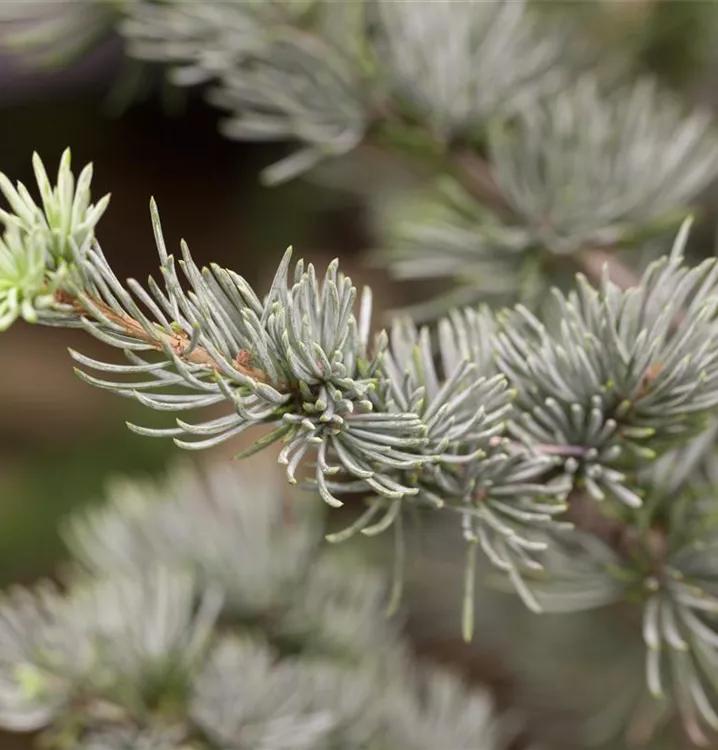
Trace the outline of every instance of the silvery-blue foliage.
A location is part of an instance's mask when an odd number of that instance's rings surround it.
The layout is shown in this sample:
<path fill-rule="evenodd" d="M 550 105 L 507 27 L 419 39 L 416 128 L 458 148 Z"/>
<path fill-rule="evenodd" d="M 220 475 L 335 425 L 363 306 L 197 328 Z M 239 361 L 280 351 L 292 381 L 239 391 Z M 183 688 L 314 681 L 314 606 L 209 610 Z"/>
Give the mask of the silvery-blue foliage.
<path fill-rule="evenodd" d="M 118 4 L 130 55 L 167 63 L 177 84 L 213 82 L 212 100 L 229 112 L 224 132 L 242 140 L 294 140 L 299 149 L 265 174 L 276 183 L 367 143 L 428 156 L 448 180 L 392 216 L 389 266 L 401 279 L 440 277 L 458 284 L 448 296 L 412 310 L 434 328 L 396 318 L 389 330 L 372 336 L 371 292 L 357 290 L 334 261 L 323 274 L 286 253 L 264 297 L 230 269 L 197 267 L 185 243 L 178 259 L 167 252 L 154 202 L 151 209 L 162 277 L 145 285 L 118 279 L 94 236 L 108 199 L 91 205 L 89 168 L 74 183 L 67 153 L 53 188 L 38 157 L 33 161 L 42 202 L 0 177 L 9 208 L 0 212 L 0 328 L 17 320 L 82 328 L 128 357 L 123 366 L 72 353 L 86 382 L 181 417 L 169 428 L 131 428 L 144 435 L 169 437 L 188 450 L 211 448 L 255 428 L 268 430 L 252 450 L 282 441 L 279 457 L 289 483 L 306 482 L 333 508 L 359 493 L 368 507 L 331 541 L 393 530 L 396 554 L 395 606 L 405 554 L 404 520 L 408 511 L 438 507 L 455 517 L 466 544 L 464 635 L 470 637 L 479 550 L 535 611 L 578 611 L 630 600 L 643 612 L 647 688 L 669 712 L 678 711 L 693 741 L 718 728 L 714 514 L 716 479 L 685 485 L 710 445 L 718 393 L 715 260 L 690 268 L 683 257 L 688 225 L 684 223 L 670 255 L 652 264 L 634 283 L 579 277 L 572 292 L 555 291 L 546 320 L 530 312 L 556 269 L 572 279 L 575 265 L 596 270 L 588 261 L 673 226 L 718 170 L 716 139 L 709 117 L 685 110 L 648 80 L 606 94 L 599 75 L 574 79 L 558 33 L 545 33 L 525 2 L 333 2 L 326 0 L 179 3 L 171 1 Z M 14 729 L 43 728 L 62 715 L 84 717 L 74 730 L 79 746 L 207 750 L 465 747 L 490 736 L 483 698 L 475 706 L 455 684 L 433 677 L 422 702 L 401 689 L 407 673 L 386 655 L 397 639 L 378 614 L 383 592 L 370 575 L 352 575 L 334 557 L 315 554 L 316 521 L 301 512 L 290 532 L 270 492 L 252 512 L 227 490 L 231 479 L 217 472 L 205 506 L 199 485 L 186 474 L 167 496 L 150 488 L 118 487 L 111 506 L 74 521 L 67 532 L 82 568 L 69 596 L 52 589 L 14 593 L 0 610 L 0 721 Z M 395 668 L 398 683 L 370 671 L 345 675 L 326 661 L 342 652 L 354 664 L 369 653 Z M 526 302 L 497 316 L 485 309 L 454 310 L 490 292 L 495 301 Z M 227 414 L 194 423 L 180 413 L 223 404 Z M 69 8 L 67 34 L 76 39 L 79 15 Z M 217 633 L 229 623 L 243 634 Z"/>
<path fill-rule="evenodd" d="M 81 743 L 74 746 L 79 750 L 200 750 L 201 746 L 186 743 L 186 733 L 184 727 L 153 728 L 149 730 L 141 729 L 134 727 L 115 726 L 91 731 L 82 739 Z"/>
<path fill-rule="evenodd" d="M 11 590 L 4 595 L 0 612 L 0 723 L 12 731 L 29 731 L 45 725 L 56 715 L 67 707 L 73 684 L 88 666 L 89 654 L 81 625 L 68 611 L 70 607 L 55 587 L 48 584 L 37 588 L 33 593 L 21 587 Z"/>
<path fill-rule="evenodd" d="M 428 150 L 444 174 L 440 190 L 417 194 L 401 212 L 390 204 L 387 264 L 399 279 L 442 279 L 456 284 L 449 294 L 410 311 L 427 321 L 450 311 L 431 331 L 397 319 L 386 334 L 371 338 L 371 299 L 331 264 L 324 275 L 285 256 L 265 298 L 229 269 L 198 269 L 185 245 L 178 262 L 167 252 L 153 205 L 162 279 L 145 287 L 117 279 L 93 235 L 108 200 L 90 204 L 90 168 L 75 183 L 66 154 L 53 188 L 38 157 L 34 165 L 42 202 L 2 177 L 4 235 L 0 241 L 0 329 L 17 320 L 83 328 L 128 356 L 128 365 L 107 364 L 73 352 L 87 381 L 168 413 L 226 403 L 227 415 L 138 433 L 172 437 L 184 448 L 210 448 L 257 426 L 272 430 L 255 447 L 283 440 L 280 457 L 290 484 L 308 478 L 330 506 L 351 493 L 367 495 L 367 509 L 332 541 L 394 530 L 398 581 L 405 558 L 404 517 L 408 509 L 440 506 L 457 517 L 466 545 L 464 634 L 470 636 L 478 549 L 535 611 L 574 612 L 632 600 L 643 613 L 647 689 L 665 713 L 678 712 L 695 743 L 718 728 L 718 594 L 715 583 L 715 476 L 695 480 L 715 433 L 717 268 L 712 260 L 691 269 L 683 261 L 684 227 L 670 256 L 653 264 L 631 289 L 580 278 L 574 292 L 554 294 L 554 309 L 543 322 L 521 305 L 497 318 L 487 310 L 451 310 L 486 297 L 534 306 L 547 288 L 548 274 L 616 245 L 629 247 L 673 224 L 717 173 L 718 151 L 710 117 L 685 110 L 647 79 L 606 94 L 600 72 L 571 81 L 577 63 L 556 29 L 540 27 L 527 2 L 304 1 L 92 2 L 55 4 L 50 14 L 29 4 L 4 4 L 2 17 L 19 13 L 14 43 L 42 60 L 74 53 L 121 16 L 130 56 L 167 63 L 175 84 L 212 83 L 211 100 L 229 113 L 223 132 L 241 140 L 294 140 L 299 149 L 264 174 L 269 182 L 284 181 L 369 142 Z M 49 586 L 12 592 L 0 606 L 0 724 L 18 731 L 53 726 L 49 739 L 89 750 L 337 750 L 434 750 L 438 747 L 497 747 L 486 699 L 431 671 L 421 699 L 406 690 L 417 681 L 380 613 L 383 591 L 372 576 L 348 570 L 332 555 L 316 555 L 316 520 L 300 512 L 287 530 L 273 490 L 252 492 L 255 507 L 240 502 L 229 475 L 216 471 L 207 494 L 189 472 L 165 490 L 118 485 L 110 506 L 74 520 L 67 533 L 80 568 L 69 595 Z M 370 653 L 378 662 L 348 673 L 329 660 L 340 654 L 353 665 Z"/>
<path fill-rule="evenodd" d="M 116 482 L 109 490 L 107 503 L 70 518 L 63 533 L 74 555 L 85 570 L 103 575 L 142 574 L 153 561 L 190 570 L 202 586 L 219 585 L 223 593 L 222 617 L 244 624 L 261 623 L 265 637 L 283 647 L 335 654 L 360 661 L 370 644 L 390 638 L 382 615 L 385 591 L 382 582 L 367 570 L 356 576 L 351 562 L 330 554 L 318 555 L 317 546 L 322 536 L 315 507 L 308 498 L 294 492 L 285 503 L 279 502 L 281 488 L 272 477 L 254 486 L 250 503 L 245 482 L 232 466 L 217 465 L 204 478 L 188 467 L 178 467 L 163 487 L 124 480 Z M 291 503 L 291 524 L 286 521 L 286 503 Z"/>
<path fill-rule="evenodd" d="M 126 8 L 132 4 L 133 0 L 92 0 L 88 2 L 72 0 L 53 0 L 49 2 L 26 2 L 22 0 L 8 0 L 0 5 L 0 42 L 14 53 L 40 67 L 71 63 L 109 33 Z"/>
<path fill-rule="evenodd" d="M 189 708 L 192 718 L 202 727 L 220 750 L 238 750 L 251 747 L 265 747 L 302 750 L 322 746 L 325 736 L 333 730 L 338 717 L 329 709 L 314 705 L 305 678 L 306 669 L 290 662 L 277 664 L 274 654 L 259 643 L 245 642 L 235 638 L 220 640 L 197 681 Z"/>
<path fill-rule="evenodd" d="M 716 270 L 713 260 L 688 269 L 682 257 L 689 224 L 680 231 L 671 256 L 650 265 L 638 287 L 622 291 L 606 277 L 597 290 L 580 276 L 576 292 L 555 295 L 555 316 L 544 324 L 521 306 L 497 318 L 488 309 L 455 311 L 439 321 L 435 332 L 398 318 L 390 330 L 371 337 L 371 293 L 365 288 L 356 311 L 357 290 L 333 261 L 320 282 L 313 266 L 299 262 L 291 275 L 289 251 L 284 256 L 267 295 L 261 299 L 239 275 L 216 266 L 200 270 L 183 243 L 181 263 L 168 254 L 154 204 L 152 212 L 164 286 L 150 279 L 147 290 L 131 280 L 124 285 L 115 275 L 97 242 L 69 240 L 74 259 L 61 279 L 52 265 L 46 275 L 62 292 L 40 322 L 81 327 L 127 354 L 129 365 L 107 364 L 72 352 L 79 364 L 109 376 L 80 375 L 87 381 L 163 411 L 181 411 L 225 402 L 232 412 L 197 424 L 178 418 L 176 428 L 132 428 L 145 435 L 173 437 L 184 449 L 208 449 L 259 425 L 271 429 L 251 450 L 282 440 L 279 456 L 290 483 L 298 482 L 302 465 L 311 469 L 308 482 L 331 507 L 350 492 L 368 495 L 368 507 L 350 526 L 329 536 L 339 542 L 359 532 L 372 536 L 394 527 L 398 594 L 404 557 L 403 519 L 407 506 L 443 508 L 455 514 L 467 543 L 466 613 L 470 606 L 477 546 L 510 579 L 531 609 L 541 610 L 540 600 L 531 593 L 530 580 L 547 574 L 541 560 L 553 535 L 565 531 L 568 493 L 584 489 L 595 501 L 610 497 L 633 509 L 641 507 L 641 489 L 631 471 L 632 461 L 651 459 L 697 434 L 718 399 L 714 386 Z M 203 556 L 201 575 L 217 575 L 242 561 L 231 542 L 242 532 L 216 532 L 228 541 L 203 551 L 197 539 L 185 554 Z M 254 592 L 254 600 L 233 599 L 238 612 L 266 608 L 285 583 L 283 575 L 302 567 L 302 546 L 293 562 Z M 172 537 L 159 516 L 146 538 L 159 541 Z M 29 230 L 42 222 L 18 213 L 10 224 Z M 228 506 L 211 523 L 237 529 Z M 334 636 L 345 641 L 351 628 L 338 617 Z"/>
<path fill-rule="evenodd" d="M 361 55 L 363 3 L 353 0 L 340 4 L 325 0 L 221 2 L 209 0 L 200 4 L 138 2 L 131 7 L 121 28 L 128 40 L 128 52 L 133 56 L 172 64 L 171 79 L 181 85 L 213 81 L 212 102 L 230 113 L 221 128 L 228 137 L 246 140 L 294 140 L 302 144 L 300 149 L 265 172 L 265 179 L 272 183 L 287 180 L 307 170 L 323 158 L 347 153 L 360 143 L 371 120 L 372 92 L 365 84 L 366 77 Z"/>
<path fill-rule="evenodd" d="M 188 466 L 177 467 L 163 487 L 137 481 L 117 480 L 109 487 L 105 503 L 72 517 L 65 526 L 64 535 L 76 558 L 90 571 L 110 573 L 143 571 L 153 560 L 160 559 L 170 566 L 186 566 L 204 581 L 220 581 L 226 596 L 225 607 L 250 618 L 259 613 L 271 611 L 306 574 L 320 537 L 313 507 L 300 498 L 294 498 L 291 527 L 284 522 L 282 506 L 276 500 L 282 489 L 272 476 L 255 488 L 252 504 L 241 501 L 244 486 L 234 467 L 218 465 L 204 477 Z"/>
<path fill-rule="evenodd" d="M 505 439 L 511 399 L 504 375 L 488 368 L 489 317 L 471 314 L 449 316 L 440 326 L 441 367 L 435 368 L 429 330 L 417 331 L 410 322 L 397 322 L 389 338 L 385 333 L 370 341 L 371 293 L 364 289 L 358 313 L 354 312 L 357 290 L 332 262 L 320 284 L 313 266 L 299 262 L 290 282 L 290 253 L 285 254 L 267 296 L 261 300 L 240 276 L 216 266 L 200 271 L 183 244 L 180 268 L 192 291 L 184 292 L 173 256 L 167 253 L 154 204 L 153 217 L 165 289 L 151 279 L 147 291 L 131 280 L 126 287 L 117 279 L 97 243 L 76 249 L 76 264 L 65 288 L 89 313 L 81 316 L 63 300 L 45 319 L 55 324 L 80 325 L 106 343 L 125 350 L 130 365 L 106 364 L 73 352 L 74 359 L 87 368 L 136 379 L 104 379 L 78 371 L 84 380 L 164 411 L 181 411 L 228 401 L 234 412 L 196 425 L 177 419 L 177 427 L 157 429 L 132 428 L 143 434 L 173 437 L 182 448 L 211 448 L 257 425 L 275 426 L 258 444 L 258 449 L 280 439 L 286 444 L 278 456 L 292 484 L 301 462 L 314 459 L 313 485 L 329 505 L 340 506 L 339 493 L 368 492 L 378 495 L 363 516 L 336 540 L 355 533 L 378 534 L 394 524 L 399 535 L 404 502 L 459 506 L 467 539 L 479 539 L 490 557 L 515 577 L 514 555 L 521 565 L 536 566 L 524 550 L 541 551 L 543 545 L 522 540 L 513 525 L 544 524 L 564 508 L 560 500 L 569 487 L 564 483 L 533 482 L 554 464 L 553 459 L 510 448 Z M 495 533 L 509 540 L 509 550 L 495 549 L 489 538 Z"/>
<path fill-rule="evenodd" d="M 525 106 L 516 120 L 495 121 L 490 128 L 489 156 L 497 186 L 518 217 L 518 222 L 531 242 L 559 254 L 576 252 L 579 247 L 608 246 L 628 241 L 640 231 L 654 230 L 688 204 L 718 173 L 718 143 L 712 118 L 707 111 L 689 112 L 673 95 L 658 88 L 655 81 L 647 79 L 609 93 L 602 91 L 598 79 L 585 76 L 540 106 Z"/>
<path fill-rule="evenodd" d="M 68 595 L 43 585 L 35 589 L 18 589 L 4 602 L 0 640 L 3 644 L 2 675 L 3 687 L 0 708 L 2 726 L 17 731 L 41 729 L 70 715 L 86 700 L 87 717 L 122 714 L 122 709 L 137 712 L 152 707 L 161 696 L 182 692 L 212 632 L 219 609 L 221 592 L 208 588 L 198 594 L 193 579 L 183 571 L 156 564 L 142 574 L 79 581 Z"/>
<path fill-rule="evenodd" d="M 327 0 L 232 2 L 209 0 L 201 4 L 137 2 L 127 8 L 127 19 L 120 25 L 132 56 L 169 63 L 173 80 L 183 85 L 213 81 L 212 102 L 231 112 L 222 129 L 228 136 L 245 140 L 294 140 L 301 144 L 300 149 L 265 172 L 267 182 L 282 182 L 310 169 L 323 158 L 341 155 L 355 148 L 386 109 L 412 107 L 427 118 L 438 137 L 447 137 L 481 125 L 497 112 L 509 112 L 554 90 L 565 77 L 560 59 L 566 48 L 555 29 L 545 24 L 540 30 L 528 3 L 495 1 L 472 3 L 354 0 L 338 3 Z"/>
<path fill-rule="evenodd" d="M 141 381 L 108 380 L 82 374 L 86 381 L 136 399 L 153 408 L 169 411 L 184 411 L 223 402 L 232 405 L 233 413 L 198 425 L 177 419 L 177 427 L 156 430 L 134 427 L 141 434 L 173 437 L 180 447 L 195 450 L 212 447 L 235 437 L 253 425 L 274 424 L 276 428 L 260 442 L 262 446 L 281 439 L 287 444 L 278 457 L 293 484 L 299 463 L 309 452 L 316 453 L 315 483 L 326 503 L 338 507 L 342 502 L 328 489 L 327 478 L 340 472 L 361 479 L 382 495 L 396 499 L 415 492 L 391 478 L 391 469 L 417 467 L 427 460 L 417 449 L 425 443 L 423 423 L 413 413 L 377 413 L 372 396 L 377 387 L 384 341 L 370 342 L 371 293 L 364 291 L 358 316 L 354 311 L 356 287 L 331 263 L 321 284 L 312 265 L 297 264 L 292 280 L 289 274 L 290 250 L 286 253 L 267 296 L 262 301 L 241 277 L 216 265 L 200 271 L 184 245 L 180 268 L 193 290 L 187 295 L 182 287 L 173 256 L 167 254 L 154 208 L 153 213 L 165 288 L 150 280 L 150 294 L 133 281 L 126 292 L 96 244 L 83 259 L 81 297 L 99 299 L 104 307 L 89 302 L 90 316 L 82 318 L 81 324 L 101 340 L 128 351 L 129 366 L 107 365 L 74 353 L 77 362 L 93 370 L 148 378 Z M 352 454 L 365 455 L 378 464 L 371 477 L 351 459 Z M 151 361 L 136 353 L 161 349 L 166 356 L 163 362 Z M 136 320 L 142 342 L 134 341 L 123 321 Z M 189 392 L 181 394 L 161 392 L 179 385 Z M 153 315 L 145 314 L 138 303 L 144 303 Z"/>
<path fill-rule="evenodd" d="M 464 693 L 465 685 L 452 674 L 436 670 L 419 676 L 423 689 L 423 699 L 419 702 L 407 702 L 400 722 L 388 730 L 392 741 L 403 746 L 424 750 L 440 746 L 446 737 L 455 738 L 456 747 L 470 747 L 479 739 L 490 744 L 499 741 L 501 734 L 496 723 L 492 721 L 488 705 L 480 700 L 478 695 L 468 700 L 456 701 Z M 407 746 L 402 734 L 410 736 L 410 741 Z"/>
<path fill-rule="evenodd" d="M 638 599 L 643 611 L 642 633 L 646 648 L 645 666 L 647 690 L 665 713 L 679 713 L 690 737 L 697 744 L 707 744 L 707 732 L 718 729 L 718 702 L 716 698 L 716 666 L 718 658 L 718 596 L 715 555 L 718 543 L 716 506 L 715 501 L 718 485 L 713 467 L 704 472 L 694 464 L 694 470 L 675 483 L 662 481 L 658 471 L 647 484 L 647 504 L 650 508 L 650 523 L 637 531 L 630 555 L 614 561 L 612 578 L 622 588 L 622 596 Z"/>
<path fill-rule="evenodd" d="M 248 747 L 308 750 L 353 747 L 380 750 L 395 748 L 403 750 L 433 750 L 448 741 L 456 748 L 491 748 L 504 746 L 513 733 L 499 727 L 491 706 L 480 693 L 467 693 L 466 685 L 453 675 L 437 668 L 400 671 L 401 676 L 415 688 L 410 692 L 376 666 L 350 674 L 330 664 L 289 662 L 272 665 L 271 656 L 261 645 L 227 639 L 219 644 L 215 657 L 199 682 L 192 709 L 197 721 L 206 726 L 222 750 L 243 750 Z M 252 676 L 253 693 L 241 700 L 233 689 L 238 668 L 247 669 Z M 264 716 L 269 713 L 282 716 L 277 722 L 247 721 L 247 715 Z"/>
<path fill-rule="evenodd" d="M 622 291 L 605 276 L 598 290 L 579 276 L 577 290 L 566 295 L 556 291 L 554 324 L 544 324 L 521 306 L 509 315 L 496 340 L 499 367 L 518 391 L 519 413 L 509 429 L 522 442 L 583 445 L 581 455 L 567 457 L 563 469 L 579 478 L 581 484 L 595 500 L 603 500 L 606 490 L 628 506 L 640 506 L 641 498 L 631 487 L 631 479 L 623 470 L 637 457 L 649 460 L 676 441 L 684 441 L 700 432 L 709 413 L 718 403 L 718 390 L 715 386 L 718 348 L 716 321 L 718 268 L 712 258 L 691 269 L 684 264 L 682 255 L 688 229 L 685 223 L 670 255 L 650 265 L 638 286 Z"/>
<path fill-rule="evenodd" d="M 0 606 L 0 726 L 15 731 L 41 730 L 45 747 L 90 750 L 336 750 L 435 750 L 433 728 L 453 746 L 498 750 L 506 745 L 495 729 L 492 704 L 483 692 L 474 693 L 434 668 L 415 666 L 394 625 L 385 619 L 373 574 L 356 562 L 343 570 L 333 551 L 319 550 L 317 536 L 304 527 L 321 523 L 312 513 L 296 526 L 276 527 L 283 501 L 276 487 L 223 468 L 208 470 L 209 485 L 186 467 L 166 488 L 164 497 L 148 484 L 116 483 L 110 506 L 77 515 L 68 536 L 75 563 L 68 570 L 63 589 L 47 584 L 10 591 Z M 204 534 L 220 547 L 242 525 L 246 534 L 234 542 L 261 545 L 268 551 L 253 558 L 251 547 L 245 551 L 243 576 L 234 582 L 228 573 L 240 574 L 239 559 L 226 559 L 232 570 L 222 570 L 211 547 L 196 540 Z M 344 628 L 331 644 L 291 629 L 289 611 L 301 626 L 298 604 L 319 628 L 341 619 Z M 281 583 L 270 602 L 257 603 L 252 575 L 272 586 L 279 570 Z M 254 603 L 254 610 L 240 612 L 230 604 L 243 600 Z M 305 562 L 287 578 L 299 550 Z M 315 575 L 306 558 L 322 561 Z M 218 533 L 218 514 L 227 522 L 227 530 Z M 352 652 L 350 634 L 356 636 L 358 652 Z"/>
<path fill-rule="evenodd" d="M 376 4 L 380 22 L 377 45 L 380 61 L 398 97 L 417 110 L 417 119 L 426 123 L 440 138 L 448 138 L 483 126 L 490 117 L 532 104 L 561 85 L 566 76 L 561 64 L 562 44 L 555 27 L 541 26 L 524 1 L 449 2 L 445 1 L 423 3 L 412 0 L 379 0 Z"/>
<path fill-rule="evenodd" d="M 390 201 L 381 195 L 381 203 L 374 206 L 375 223 L 383 246 L 372 254 L 375 263 L 388 271 L 393 278 L 400 282 L 437 280 L 448 287 L 446 292 L 434 294 L 407 307 L 404 312 L 418 322 L 434 321 L 454 308 L 488 302 L 494 305 L 522 300 L 532 306 L 544 286 L 543 274 L 531 264 L 530 237 L 522 227 L 507 225 L 488 208 L 477 201 L 457 180 L 444 176 L 426 190 L 405 190 Z"/>
<path fill-rule="evenodd" d="M 465 167 L 465 180 L 443 176 L 435 190 L 403 194 L 378 214 L 383 246 L 375 259 L 399 279 L 422 281 L 435 276 L 452 283 L 448 291 L 417 304 L 411 311 L 414 316 L 430 320 L 452 307 L 486 299 L 498 305 L 519 302 L 535 308 L 561 271 L 561 259 L 575 258 L 580 266 L 582 254 L 596 248 L 634 248 L 642 239 L 658 236 L 690 212 L 692 203 L 718 174 L 718 140 L 711 115 L 699 109 L 690 112 L 671 94 L 662 90 L 650 78 L 607 92 L 597 77 L 587 74 L 539 104 L 522 106 L 514 115 L 492 118 L 488 127 L 486 165 L 489 181 L 488 193 L 473 185 L 472 166 Z"/>

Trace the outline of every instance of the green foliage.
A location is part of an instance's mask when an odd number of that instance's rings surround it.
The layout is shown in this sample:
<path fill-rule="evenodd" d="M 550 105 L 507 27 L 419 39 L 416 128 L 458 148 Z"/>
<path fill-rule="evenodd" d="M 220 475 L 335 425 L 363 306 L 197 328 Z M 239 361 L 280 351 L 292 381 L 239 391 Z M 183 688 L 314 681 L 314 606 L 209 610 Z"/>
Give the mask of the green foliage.
<path fill-rule="evenodd" d="M 15 228 L 8 228 L 0 243 L 0 272 L 2 276 L 0 283 L 0 330 L 6 330 L 19 316 L 32 323 L 37 321 L 37 310 L 50 307 L 53 301 L 53 284 L 46 285 L 46 268 L 48 255 L 45 245 L 45 238 L 41 233 L 34 237 L 25 235 Z"/>
<path fill-rule="evenodd" d="M 11 213 L 0 209 L 0 220 L 5 226 L 5 232 L 0 242 L 0 330 L 6 330 L 19 316 L 30 322 L 37 322 L 38 310 L 48 310 L 67 270 L 67 263 L 72 257 L 72 247 L 83 247 L 92 241 L 95 227 L 108 205 L 110 196 L 106 196 L 96 205 L 90 205 L 91 164 L 80 173 L 76 186 L 70 163 L 70 150 L 63 154 L 57 177 L 57 185 L 52 188 L 40 158 L 34 154 L 33 165 L 43 205 L 38 206 L 21 182 L 15 188 L 5 175 L 0 175 L 0 190 L 8 202 Z"/>

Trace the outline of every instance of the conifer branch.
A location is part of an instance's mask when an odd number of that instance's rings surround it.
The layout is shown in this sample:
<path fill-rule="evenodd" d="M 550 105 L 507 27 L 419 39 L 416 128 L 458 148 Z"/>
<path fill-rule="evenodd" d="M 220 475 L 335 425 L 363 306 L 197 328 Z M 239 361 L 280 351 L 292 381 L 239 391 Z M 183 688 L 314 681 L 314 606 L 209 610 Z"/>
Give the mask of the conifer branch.
<path fill-rule="evenodd" d="M 518 217 L 493 177 L 490 164 L 476 153 L 466 151 L 454 157 L 460 173 L 463 184 L 478 201 L 492 208 L 515 221 Z M 637 276 L 615 256 L 616 247 L 608 246 L 599 248 L 591 247 L 577 247 L 573 255 L 578 265 L 592 281 L 599 283 L 606 267 L 608 270 L 609 278 L 621 288 L 625 290 L 638 284 Z"/>
<path fill-rule="evenodd" d="M 55 299 L 59 307 L 71 307 L 78 316 L 89 315 L 108 320 L 118 326 L 131 338 L 138 342 L 147 343 L 159 351 L 169 348 L 181 359 L 191 364 L 199 365 L 218 373 L 222 365 L 202 346 L 194 345 L 184 331 L 178 330 L 171 334 L 160 328 L 149 333 L 137 320 L 124 313 L 118 312 L 102 301 L 88 297 L 83 301 L 62 289 L 55 291 Z M 264 383 L 269 383 L 267 375 L 250 365 L 251 355 L 248 350 L 241 350 L 231 363 L 242 375 Z"/>
<path fill-rule="evenodd" d="M 383 616 L 384 582 L 354 558 L 344 559 L 319 545 L 321 518 L 303 503 L 291 528 L 282 523 L 281 491 L 265 474 L 251 479 L 226 466 L 212 466 L 204 476 L 188 467 L 178 467 L 163 485 L 125 481 L 111 485 L 105 504 L 74 514 L 62 527 L 71 558 L 60 587 L 47 582 L 11 589 L 0 598 L 0 728 L 16 732 L 37 732 L 43 748 L 97 750 L 193 748 L 290 747 L 300 750 L 329 747 L 357 750 L 375 744 L 400 750 L 433 750 L 447 740 L 451 746 L 501 750 L 497 710 L 486 693 L 470 689 L 447 670 L 419 663 L 410 656 L 395 625 Z"/>
<path fill-rule="evenodd" d="M 398 155 L 422 154 L 441 177 L 400 212 L 389 204 L 387 265 L 401 278 L 451 279 L 458 289 L 371 339 L 371 293 L 358 291 L 332 262 L 321 280 L 313 267 L 284 256 L 268 294 L 261 297 L 231 269 L 197 267 L 184 243 L 178 263 L 167 251 L 155 205 L 151 209 L 162 283 L 117 280 L 94 235 L 108 199 L 90 205 L 88 169 L 75 182 L 65 156 L 53 189 L 38 158 L 34 164 L 43 206 L 38 206 L 25 188 L 0 177 L 10 210 L 0 213 L 6 231 L 0 243 L 0 329 L 21 317 L 32 323 L 79 327 L 127 355 L 127 366 L 96 361 L 73 351 L 82 379 L 161 411 L 176 412 L 224 403 L 229 413 L 211 420 L 137 431 L 195 450 L 213 447 L 261 424 L 274 428 L 252 451 L 281 440 L 280 460 L 292 485 L 306 466 L 310 484 L 331 507 L 356 493 L 368 500 L 365 512 L 330 541 L 396 530 L 395 593 L 401 589 L 403 517 L 407 509 L 443 510 L 457 519 L 466 545 L 464 633 L 470 635 L 479 552 L 535 611 L 579 611 L 630 599 L 642 613 L 648 691 L 680 712 L 691 739 L 702 740 L 705 726 L 718 731 L 718 590 L 715 571 L 717 477 L 698 485 L 679 452 L 707 455 L 715 438 L 702 442 L 718 411 L 718 266 L 713 258 L 690 268 L 684 257 L 690 203 L 718 173 L 718 143 L 709 114 L 686 110 L 649 78 L 607 92 L 600 75 L 573 75 L 559 37 L 540 28 L 527 3 L 323 2 L 207 3 L 134 3 L 126 11 L 130 54 L 169 63 L 177 83 L 215 82 L 212 100 L 230 113 L 223 130 L 234 138 L 296 141 L 300 148 L 263 175 L 272 184 L 296 177 L 324 161 L 367 147 Z M 619 263 L 614 254 L 681 225 L 670 253 L 636 275 Z M 547 268 L 577 268 L 576 288 L 548 291 Z M 484 295 L 512 306 L 498 315 L 472 304 Z M 656 468 L 663 460 L 680 469 L 681 481 L 668 482 Z M 227 645 L 224 662 L 242 663 L 242 653 Z M 208 714 L 221 733 L 228 717 Z M 435 326 L 418 327 L 420 313 Z M 216 663 L 218 683 L 227 676 Z"/>

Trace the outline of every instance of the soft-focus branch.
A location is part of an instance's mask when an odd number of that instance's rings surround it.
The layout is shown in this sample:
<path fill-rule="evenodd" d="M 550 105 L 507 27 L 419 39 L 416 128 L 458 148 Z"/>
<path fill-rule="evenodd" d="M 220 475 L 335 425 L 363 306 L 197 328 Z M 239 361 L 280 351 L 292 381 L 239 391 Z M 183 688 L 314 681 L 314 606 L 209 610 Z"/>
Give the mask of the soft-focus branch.
<path fill-rule="evenodd" d="M 511 206 L 493 177 L 491 165 L 475 152 L 463 150 L 455 154 L 454 161 L 463 184 L 480 202 L 492 208 L 502 215 L 511 217 L 515 216 Z M 580 248 L 573 256 L 578 264 L 590 279 L 597 281 L 602 277 L 604 266 L 608 265 L 610 279 L 623 290 L 637 285 L 638 280 L 635 274 L 615 257 L 610 248 Z"/>
<path fill-rule="evenodd" d="M 604 267 L 608 265 L 609 279 L 622 289 L 627 289 L 638 285 L 639 279 L 630 269 L 619 261 L 611 250 L 606 248 L 585 248 L 578 251 L 575 256 L 578 264 L 589 278 L 597 280 L 602 277 Z"/>

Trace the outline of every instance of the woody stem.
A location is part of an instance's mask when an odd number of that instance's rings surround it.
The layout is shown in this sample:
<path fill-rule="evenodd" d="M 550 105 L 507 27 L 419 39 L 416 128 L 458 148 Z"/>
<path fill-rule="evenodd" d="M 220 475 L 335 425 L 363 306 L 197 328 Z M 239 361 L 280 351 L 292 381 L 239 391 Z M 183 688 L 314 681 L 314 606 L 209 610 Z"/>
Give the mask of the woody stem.
<path fill-rule="evenodd" d="M 222 368 L 206 349 L 200 346 L 190 347 L 190 339 L 184 331 L 177 331 L 170 333 L 160 328 L 150 333 L 138 322 L 127 314 L 119 313 L 100 300 L 88 297 L 89 305 L 67 292 L 59 290 L 55 295 L 56 301 L 63 305 L 70 305 L 78 315 L 91 315 L 104 318 L 121 327 L 126 334 L 134 339 L 149 344 L 160 352 L 169 346 L 176 355 L 188 363 L 199 365 L 216 371 Z M 244 375 L 267 384 L 270 380 L 265 373 L 243 362 L 243 352 L 239 352 L 232 362 L 233 367 Z"/>

